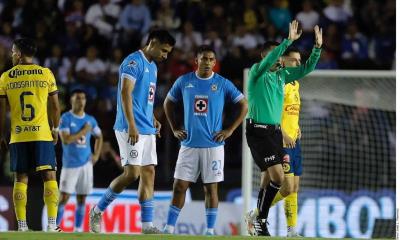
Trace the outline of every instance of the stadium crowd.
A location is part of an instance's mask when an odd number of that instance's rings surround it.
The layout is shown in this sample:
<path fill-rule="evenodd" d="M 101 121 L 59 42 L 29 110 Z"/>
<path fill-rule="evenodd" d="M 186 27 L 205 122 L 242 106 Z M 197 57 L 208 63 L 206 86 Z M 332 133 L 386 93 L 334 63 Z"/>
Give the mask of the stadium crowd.
<path fill-rule="evenodd" d="M 34 38 L 39 46 L 35 61 L 51 69 L 57 78 L 64 112 L 69 109 L 69 93 L 76 88 L 84 89 L 88 96 L 87 112 L 96 117 L 103 131 L 105 142 L 99 163 L 95 167 L 95 187 L 105 187 L 120 171 L 118 151 L 113 129 L 115 114 L 118 70 L 123 58 L 144 44 L 150 29 L 159 27 L 170 30 L 175 36 L 177 41 L 176 46 L 166 62 L 159 64 L 158 80 L 155 113 L 163 125 L 162 138 L 158 141 L 159 165 L 156 180 L 156 188 L 171 188 L 173 169 L 179 146 L 168 127 L 162 108 L 162 102 L 171 86 L 178 76 L 194 69 L 194 49 L 201 44 L 209 44 L 216 50 L 218 62 L 215 71 L 232 80 L 238 88 L 242 88 L 243 76 L 243 69 L 248 67 L 259 58 L 259 46 L 266 40 L 281 41 L 287 34 L 287 26 L 291 20 L 296 19 L 302 24 L 303 36 L 295 45 L 307 55 L 313 44 L 313 26 L 319 24 L 324 30 L 324 44 L 321 58 L 318 64 L 317 69 L 394 69 L 395 33 L 395 0 L 369 0 L 365 1 L 337 0 L 314 1 L 310 0 L 245 0 L 241 1 L 181 0 L 38 0 L 34 1 L 22 0 L 9 1 L 0 0 L 0 71 L 3 72 L 11 67 L 10 55 L 12 42 L 18 36 L 28 36 Z M 240 174 L 241 157 L 241 132 L 237 130 L 227 142 L 226 149 L 226 176 L 235 173 Z M 0 175 L 0 183 L 9 183 L 10 179 L 6 160 L 1 162 L 4 173 Z M 235 186 L 240 185 L 240 178 L 232 179 L 227 177 L 224 184 Z M 228 112 L 234 112 L 233 107 L 229 107 Z M 62 149 L 57 146 L 59 155 Z M 159 181 L 166 178 L 170 181 Z"/>

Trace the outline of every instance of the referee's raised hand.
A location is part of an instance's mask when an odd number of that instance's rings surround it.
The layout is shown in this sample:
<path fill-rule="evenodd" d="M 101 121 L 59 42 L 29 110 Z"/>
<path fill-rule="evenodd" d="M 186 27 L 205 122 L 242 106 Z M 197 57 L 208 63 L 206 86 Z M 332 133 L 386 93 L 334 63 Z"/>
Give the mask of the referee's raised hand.
<path fill-rule="evenodd" d="M 293 20 L 290 24 L 289 22 L 289 32 L 288 39 L 292 41 L 294 41 L 301 37 L 302 31 L 303 30 L 299 29 L 299 24 L 297 20 Z"/>
<path fill-rule="evenodd" d="M 317 24 L 314 28 L 315 36 L 315 47 L 317 48 L 321 48 L 321 47 L 323 43 L 323 37 L 322 28 L 320 28 Z"/>

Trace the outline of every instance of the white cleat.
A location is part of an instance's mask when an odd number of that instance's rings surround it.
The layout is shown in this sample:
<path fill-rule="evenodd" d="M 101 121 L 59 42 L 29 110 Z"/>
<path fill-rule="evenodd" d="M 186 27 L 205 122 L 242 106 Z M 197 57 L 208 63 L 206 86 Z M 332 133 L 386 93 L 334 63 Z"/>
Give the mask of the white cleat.
<path fill-rule="evenodd" d="M 256 210 L 252 210 L 248 212 L 245 216 L 245 221 L 247 228 L 248 234 L 252 236 L 256 236 L 258 235 L 256 230 L 255 227 L 254 223 L 258 214 L 257 208 Z"/>
<path fill-rule="evenodd" d="M 161 234 L 164 232 L 162 232 L 157 228 L 153 226 L 151 227 L 149 227 L 142 229 L 142 234 Z"/>
<path fill-rule="evenodd" d="M 293 238 L 297 238 L 304 237 L 302 236 L 295 231 L 290 231 L 289 233 L 288 231 L 287 237 Z"/>
<path fill-rule="evenodd" d="M 101 230 L 101 221 L 102 213 L 97 213 L 94 211 L 94 207 L 90 209 L 89 216 L 89 228 L 90 232 L 97 233 L 99 233 Z"/>
<path fill-rule="evenodd" d="M 47 228 L 47 232 L 63 232 L 61 228 L 59 226 L 53 227 L 48 226 Z"/>

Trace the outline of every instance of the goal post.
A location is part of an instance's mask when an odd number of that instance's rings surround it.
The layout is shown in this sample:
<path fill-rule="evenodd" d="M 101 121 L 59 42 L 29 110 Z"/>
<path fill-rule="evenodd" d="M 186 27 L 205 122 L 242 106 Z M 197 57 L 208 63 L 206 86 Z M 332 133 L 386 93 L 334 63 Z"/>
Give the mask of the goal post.
<path fill-rule="evenodd" d="M 301 175 L 298 207 L 298 230 L 305 237 L 344 237 L 371 238 L 375 232 L 393 231 L 388 225 L 374 224 L 382 220 L 392 222 L 395 218 L 395 114 L 396 79 L 394 71 L 317 70 L 299 81 L 301 102 L 300 125 L 302 132 L 301 142 L 303 162 L 303 175 Z M 260 178 L 259 170 L 252 160 L 245 136 L 245 126 L 243 125 L 242 168 L 242 180 L 243 214 L 255 207 Z M 281 236 L 286 234 L 284 211 L 281 203 L 271 209 L 269 217 L 271 235 Z M 244 72 L 244 93 L 247 97 L 247 78 L 248 68 Z M 241 226 L 242 234 L 247 234 L 244 221 Z"/>

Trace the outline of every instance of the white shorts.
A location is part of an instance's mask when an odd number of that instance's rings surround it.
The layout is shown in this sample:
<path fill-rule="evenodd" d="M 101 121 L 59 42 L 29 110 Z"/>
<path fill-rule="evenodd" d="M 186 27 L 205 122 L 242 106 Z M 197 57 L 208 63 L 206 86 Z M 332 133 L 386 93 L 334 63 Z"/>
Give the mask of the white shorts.
<path fill-rule="evenodd" d="M 192 148 L 184 146 L 181 146 L 178 157 L 175 170 L 174 178 L 186 181 L 192 182 L 196 182 L 201 172 L 202 182 L 205 183 L 213 183 L 220 182 L 224 180 L 224 146 L 220 146 L 211 148 Z"/>
<path fill-rule="evenodd" d="M 85 165 L 78 167 L 73 168 L 69 168 L 63 167 L 61 171 L 60 182 L 60 192 L 62 192 L 70 194 L 75 193 L 81 195 L 88 195 L 91 193 L 93 186 L 93 166 L 91 161 L 88 161 Z"/>
<path fill-rule="evenodd" d="M 128 133 L 125 132 L 115 131 L 116 136 L 119 147 L 122 166 L 129 165 L 147 166 L 148 165 L 157 165 L 156 140 L 155 135 L 139 135 L 139 139 L 137 143 L 133 146 L 128 143 Z"/>

